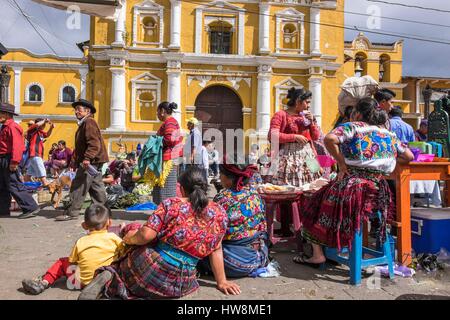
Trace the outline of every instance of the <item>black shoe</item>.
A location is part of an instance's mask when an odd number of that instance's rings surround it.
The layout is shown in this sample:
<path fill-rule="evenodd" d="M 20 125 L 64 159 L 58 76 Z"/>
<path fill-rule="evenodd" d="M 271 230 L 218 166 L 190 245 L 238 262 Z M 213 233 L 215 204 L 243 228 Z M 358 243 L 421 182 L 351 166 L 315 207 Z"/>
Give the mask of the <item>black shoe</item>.
<path fill-rule="evenodd" d="M 40 212 L 40 209 L 36 209 L 36 210 L 24 213 L 23 213 L 16 218 L 21 219 L 25 219 L 29 218 L 36 217 L 36 214 Z"/>
<path fill-rule="evenodd" d="M 109 271 L 105 270 L 96 276 L 82 291 L 78 298 L 78 300 L 94 300 L 98 299 L 99 296 L 108 281 L 110 281 L 112 277 L 112 273 Z"/>
<path fill-rule="evenodd" d="M 40 279 L 35 279 L 37 280 L 23 280 L 22 283 L 23 289 L 28 293 L 33 295 L 37 295 L 41 293 L 48 288 L 48 283 L 47 283 Z"/>

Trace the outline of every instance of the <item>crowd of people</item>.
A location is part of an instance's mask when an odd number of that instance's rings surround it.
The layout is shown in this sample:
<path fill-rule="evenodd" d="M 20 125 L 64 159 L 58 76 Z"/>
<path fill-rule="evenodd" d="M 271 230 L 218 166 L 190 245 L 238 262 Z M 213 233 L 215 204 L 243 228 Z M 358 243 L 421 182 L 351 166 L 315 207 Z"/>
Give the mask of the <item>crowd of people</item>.
<path fill-rule="evenodd" d="M 178 106 L 174 103 L 164 102 L 157 107 L 157 117 L 162 123 L 156 135 L 137 151 L 119 156 L 110 164 L 105 174 L 100 173 L 104 164 L 109 160 L 100 130 L 93 116 L 97 109 L 89 102 L 81 99 L 73 104 L 78 122 L 73 153 L 62 140 L 55 146 L 48 161 L 43 164 L 41 142 L 52 133 L 53 123 L 40 119 L 30 126 L 27 136 L 28 147 L 33 150 L 29 158 L 42 158 L 33 162 L 32 171 L 39 179 L 46 166 L 55 176 L 71 164 L 77 169 L 70 191 L 70 205 L 56 221 L 77 219 L 84 197 L 89 192 L 93 203 L 85 212 L 82 226 L 90 233 L 77 241 L 69 257 L 60 259 L 40 278 L 23 282 L 24 291 L 37 295 L 53 284 L 61 276 L 72 277 L 74 265 L 80 269 L 80 299 L 95 299 L 99 297 L 130 299 L 137 298 L 169 298 L 186 296 L 198 288 L 197 273 L 214 275 L 219 290 L 226 294 L 240 294 L 241 288 L 227 278 L 245 277 L 270 263 L 265 204 L 256 187 L 260 183 L 301 187 L 325 175 L 316 158 L 321 154 L 331 155 L 336 161 L 337 177 L 306 200 L 301 212 L 302 236 L 312 244 L 312 256 L 296 255 L 293 262 L 316 268 L 325 262 L 322 246 L 339 247 L 349 246 L 362 220 L 379 219 L 379 239 L 386 240 L 386 225 L 395 213 L 391 191 L 385 177 L 393 171 L 397 162 L 406 163 L 414 158 L 405 144 L 416 135 L 401 119 L 401 112 L 392 106 L 393 92 L 381 89 L 372 97 L 363 98 L 342 115 L 345 120 L 324 137 L 310 108 L 312 94 L 308 90 L 291 88 L 286 99 L 287 109 L 276 112 L 271 121 L 268 137 L 272 147 L 259 154 L 259 145 L 253 145 L 244 162 L 229 154 L 220 159 L 212 141 L 203 140 L 196 118 L 187 119 L 189 133 L 185 139 L 180 134 L 180 125 L 172 115 Z M 0 108 L 0 143 L 1 197 L 15 198 L 26 216 L 35 216 L 36 204 L 22 188 L 18 167 L 22 159 L 23 140 L 22 129 L 13 121 L 14 107 L 3 103 Z M 111 212 L 106 205 L 105 184 L 120 183 L 125 190 L 132 191 L 138 184 L 152 180 L 145 168 L 155 168 L 160 178 L 152 186 L 152 200 L 158 207 L 143 225 L 134 223 L 120 228 L 120 238 L 108 233 L 111 222 Z M 208 198 L 209 178 L 220 178 L 221 189 L 213 199 Z M 8 201 L 1 201 L 0 214 L 9 213 Z M 281 232 L 289 234 L 289 222 L 284 221 Z M 151 156 L 157 148 L 162 156 L 160 161 Z M 417 134 L 424 135 L 426 130 L 421 127 Z M 286 205 L 280 210 L 286 212 L 292 209 Z M 45 132 L 45 124 L 51 128 Z"/>

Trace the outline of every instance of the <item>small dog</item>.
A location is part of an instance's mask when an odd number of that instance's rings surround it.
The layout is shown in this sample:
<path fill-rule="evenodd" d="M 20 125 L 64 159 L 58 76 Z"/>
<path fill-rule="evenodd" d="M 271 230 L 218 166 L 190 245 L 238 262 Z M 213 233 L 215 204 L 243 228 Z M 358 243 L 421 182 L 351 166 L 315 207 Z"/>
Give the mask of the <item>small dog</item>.
<path fill-rule="evenodd" d="M 214 179 L 216 178 L 212 179 L 210 183 L 213 184 L 218 194 L 223 188 L 223 187 L 221 183 L 220 179 Z"/>
<path fill-rule="evenodd" d="M 72 180 L 71 176 L 65 175 L 61 175 L 61 176 L 50 183 L 48 187 L 50 193 L 52 194 L 51 201 L 55 209 L 58 207 L 60 202 L 62 198 L 62 193 L 63 189 L 67 186 L 70 190 Z M 56 194 L 57 194 L 57 198 L 54 202 L 55 195 Z"/>

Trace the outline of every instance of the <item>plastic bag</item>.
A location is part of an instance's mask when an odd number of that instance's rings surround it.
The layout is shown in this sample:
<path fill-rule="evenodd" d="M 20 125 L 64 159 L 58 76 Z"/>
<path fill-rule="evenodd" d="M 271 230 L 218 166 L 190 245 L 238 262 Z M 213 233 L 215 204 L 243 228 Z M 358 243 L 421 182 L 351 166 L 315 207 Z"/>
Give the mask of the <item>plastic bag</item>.
<path fill-rule="evenodd" d="M 265 267 L 266 271 L 258 274 L 258 277 L 268 278 L 273 277 L 278 277 L 281 275 L 280 271 L 280 267 L 277 261 L 273 260 L 266 266 L 268 267 Z"/>
<path fill-rule="evenodd" d="M 157 206 L 155 203 L 151 202 L 145 202 L 147 203 L 137 204 L 135 205 L 127 208 L 126 211 L 137 211 L 152 210 L 156 210 Z"/>

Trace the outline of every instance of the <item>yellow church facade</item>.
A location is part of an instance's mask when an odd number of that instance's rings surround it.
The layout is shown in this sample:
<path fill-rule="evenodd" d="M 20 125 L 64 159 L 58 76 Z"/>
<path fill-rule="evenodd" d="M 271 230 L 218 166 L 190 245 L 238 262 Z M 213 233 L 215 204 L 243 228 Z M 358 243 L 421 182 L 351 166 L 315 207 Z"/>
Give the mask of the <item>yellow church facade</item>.
<path fill-rule="evenodd" d="M 74 87 L 75 98 L 83 97 L 93 102 L 98 110 L 96 116 L 111 156 L 117 151 L 117 141 L 125 142 L 129 150 L 156 132 L 161 124 L 156 117 L 156 106 L 163 101 L 176 102 L 180 107 L 174 115 L 186 130 L 186 119 L 194 116 L 201 120 L 203 129 L 213 129 L 212 134 L 225 134 L 227 129 L 241 129 L 264 145 L 272 115 L 283 108 L 283 101 L 290 87 L 310 89 L 313 93 L 311 109 L 325 132 L 331 129 L 337 117 L 337 97 L 344 78 L 344 31 L 341 27 L 344 23 L 344 1 L 286 0 L 215 1 L 147 0 L 120 0 L 121 6 L 115 8 L 115 20 L 92 16 L 89 43 L 84 48 L 85 58 L 77 59 L 36 55 L 22 51 L 11 50 L 4 59 L 11 68 L 11 90 L 15 92 L 15 83 L 21 83 L 17 93 L 11 99 L 21 113 L 24 129 L 28 120 L 41 115 L 48 115 L 56 123 L 56 129 L 49 142 L 65 139 L 71 147 L 76 125 L 70 104 L 62 102 L 59 93 L 66 83 Z M 29 103 L 26 99 L 25 87 L 34 82 L 39 83 L 45 93 L 42 103 Z M 34 66 L 17 71 L 21 65 Z"/>
<path fill-rule="evenodd" d="M 92 100 L 99 111 L 98 119 L 109 145 L 110 151 L 114 151 L 115 143 L 119 139 L 135 146 L 138 141 L 143 141 L 158 129 L 160 124 L 156 117 L 156 107 L 162 101 L 176 102 L 181 108 L 175 114 L 182 127 L 186 129 L 186 119 L 195 116 L 201 120 L 203 128 L 208 128 L 225 133 L 227 129 L 239 129 L 265 140 L 273 113 L 283 108 L 282 101 L 290 87 L 303 87 L 313 91 L 312 110 L 326 132 L 330 129 L 336 117 L 339 84 L 344 80 L 342 71 L 344 38 L 343 29 L 327 26 L 333 24 L 343 24 L 343 1 L 227 1 L 128 0 L 122 2 L 122 7 L 115 22 L 97 17 L 91 17 L 91 35 L 88 53 L 89 73 L 88 98 Z"/>

